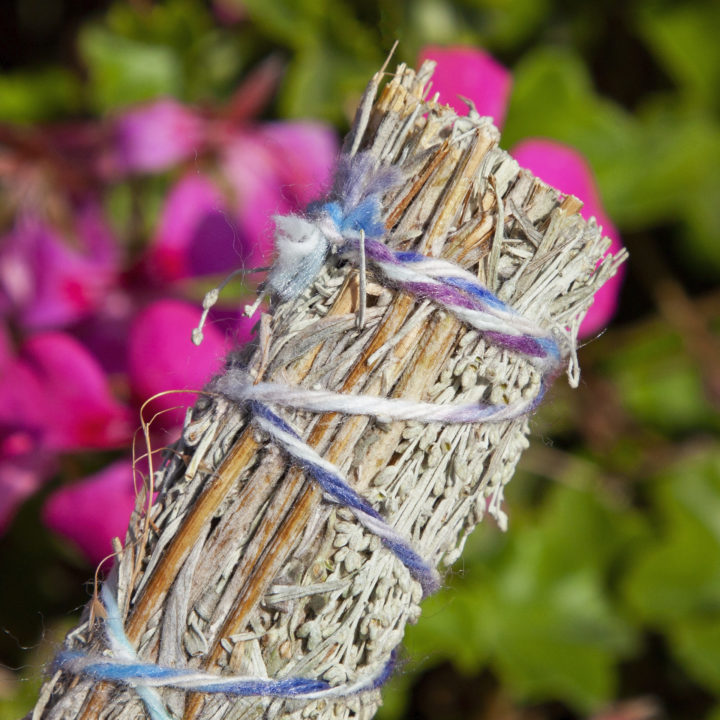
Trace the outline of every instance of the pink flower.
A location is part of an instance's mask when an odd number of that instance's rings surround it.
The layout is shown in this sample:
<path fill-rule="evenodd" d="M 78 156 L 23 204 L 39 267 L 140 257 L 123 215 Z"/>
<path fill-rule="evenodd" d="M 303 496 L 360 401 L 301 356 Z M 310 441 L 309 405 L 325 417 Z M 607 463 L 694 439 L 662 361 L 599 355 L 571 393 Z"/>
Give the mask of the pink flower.
<path fill-rule="evenodd" d="M 236 113 L 244 98 L 235 98 L 233 108 L 201 114 L 168 99 L 124 112 L 111 123 L 110 148 L 86 166 L 100 170 L 102 182 L 117 174 L 165 171 L 203 154 L 203 170 L 185 168 L 166 197 L 155 232 L 137 267 L 119 269 L 119 244 L 105 231 L 98 205 L 95 213 L 77 207 L 69 244 L 56 228 L 27 214 L 31 221 L 17 224 L 6 251 L 0 253 L 0 311 L 20 319 L 20 328 L 45 328 L 71 325 L 75 338 L 58 333 L 42 333 L 27 340 L 16 357 L 10 353 L 7 381 L 0 381 L 0 401 L 9 411 L 0 415 L 0 427 L 9 431 L 0 451 L 0 522 L 7 522 L 17 505 L 46 480 L 52 466 L 39 463 L 41 446 L 51 460 L 82 447 L 105 448 L 129 443 L 131 431 L 139 424 L 135 411 L 151 396 L 169 391 L 148 405 L 145 420 L 159 412 L 151 427 L 155 448 L 172 440 L 196 394 L 171 391 L 200 390 L 220 367 L 230 346 L 226 333 L 237 343 L 246 342 L 256 321 L 239 316 L 241 303 L 233 302 L 233 310 L 213 309 L 199 349 L 189 339 L 200 318 L 199 305 L 176 300 L 154 300 L 159 293 L 182 292 L 184 280 L 270 263 L 272 249 L 272 213 L 299 210 L 327 189 L 338 149 L 334 132 L 314 123 L 248 124 L 248 118 Z M 111 534 L 123 535 L 133 498 L 127 463 L 117 464 L 51 496 L 44 515 L 50 527 L 71 538 L 93 562 L 109 553 Z M 132 411 L 113 398 L 107 377 L 96 357 L 130 394 L 135 407 Z M 119 509 L 103 530 L 107 507 Z M 79 178 L 81 187 L 93 187 L 92 182 Z"/>
<path fill-rule="evenodd" d="M 59 490 L 50 497 L 43 509 L 43 520 L 48 527 L 69 539 L 76 545 L 92 564 L 96 564 L 113 552 L 111 541 L 113 537 L 125 538 L 129 519 L 135 504 L 135 488 L 131 461 L 127 458 L 115 462 L 97 473 Z"/>
<path fill-rule="evenodd" d="M 279 182 L 283 189 L 283 193 L 291 202 L 295 209 L 303 209 L 311 202 L 325 194 L 329 188 L 339 149 L 336 133 L 326 126 L 318 123 L 296 121 L 267 123 L 261 126 L 257 137 L 273 154 Z"/>
<path fill-rule="evenodd" d="M 97 362 L 80 343 L 68 335 L 57 332 L 48 332 L 33 336 L 24 343 L 17 357 L 8 363 L 0 381 L 0 421 L 9 426 L 28 427 L 41 434 L 46 448 L 55 451 L 117 447 L 127 442 L 131 435 L 131 423 L 130 410 L 113 398 L 107 378 Z"/>
<path fill-rule="evenodd" d="M 220 371 L 225 356 L 229 348 L 223 334 L 211 324 L 204 328 L 204 341 L 198 348 L 191 343 L 191 330 L 198 325 L 201 312 L 197 306 L 175 300 L 163 300 L 150 305 L 135 318 L 129 337 L 128 362 L 130 381 L 136 401 L 140 404 L 158 393 L 176 390 L 201 390 L 214 373 Z M 186 408 L 192 405 L 197 397 L 194 393 L 170 393 L 153 400 L 146 414 L 147 420 L 156 412 L 166 410 L 157 420 L 161 427 L 179 426 L 183 422 Z"/>
<path fill-rule="evenodd" d="M 317 123 L 271 123 L 253 128 L 228 128 L 219 137 L 211 136 L 209 143 L 216 143 L 224 176 L 231 192 L 226 195 L 222 193 L 217 182 L 207 175 L 195 171 L 182 176 L 167 196 L 158 226 L 144 262 L 146 273 L 154 281 L 172 282 L 191 277 L 213 274 L 221 275 L 240 267 L 253 268 L 268 265 L 272 256 L 272 214 L 303 209 L 309 201 L 323 194 L 328 189 L 338 148 L 335 133 Z"/>
<path fill-rule="evenodd" d="M 468 107 L 458 96 L 464 97 L 472 101 L 480 115 L 493 117 L 495 125 L 500 129 L 503 125 L 510 95 L 512 80 L 509 71 L 488 54 L 475 48 L 463 47 L 443 48 L 429 45 L 420 52 L 419 62 L 430 59 L 437 61 L 437 67 L 433 75 L 431 95 L 438 91 L 440 102 L 450 105 L 461 115 L 468 115 Z"/>
<path fill-rule="evenodd" d="M 199 275 L 222 273 L 243 265 L 245 259 L 247 243 L 241 235 L 236 222 L 217 186 L 205 175 L 193 173 L 181 178 L 167 196 L 157 229 L 145 263 L 148 274 L 156 280 L 173 281 Z"/>
<path fill-rule="evenodd" d="M 325 127 L 310 123 L 276 123 L 263 126 L 257 131 L 235 134 L 221 152 L 221 160 L 225 175 L 233 188 L 241 232 L 247 243 L 246 267 L 266 266 L 271 259 L 273 246 L 272 235 L 273 226 L 271 218 L 273 214 L 290 212 L 303 209 L 309 200 L 319 197 L 328 189 L 337 152 L 337 142 L 334 134 Z"/>
<path fill-rule="evenodd" d="M 127 343 L 127 365 L 132 392 L 138 407 L 153 395 L 166 391 L 200 390 L 220 367 L 229 348 L 224 335 L 212 323 L 204 329 L 205 339 L 199 348 L 191 344 L 191 331 L 199 321 L 200 311 L 195 305 L 175 300 L 162 300 L 149 305 L 134 318 Z M 110 540 L 114 536 L 124 537 L 127 521 L 134 503 L 134 491 L 130 460 L 122 460 L 84 480 L 55 492 L 46 503 L 43 517 L 50 528 L 70 539 L 93 564 L 111 552 Z M 160 413 L 150 426 L 153 446 L 159 447 L 170 442 L 184 419 L 186 410 L 196 399 L 195 393 L 171 392 L 151 401 L 143 417 L 149 421 L 155 413 Z M 86 372 L 84 376 L 91 392 L 95 384 Z M 241 332 L 241 339 L 249 338 L 249 329 L 245 326 Z M 139 426 L 139 418 L 133 413 L 134 425 Z M 129 445 L 129 434 L 127 429 L 124 444 Z M 76 399 L 72 407 L 77 407 L 81 400 Z M 34 485 L 25 494 L 34 492 Z"/>
<path fill-rule="evenodd" d="M 13 354 L 4 335 L 0 375 L 0 532 L 5 529 L 19 504 L 45 482 L 54 468 L 56 453 L 76 449 L 113 447 L 128 443 L 131 433 L 130 411 L 112 397 L 107 380 L 99 366 L 81 344 L 63 333 L 50 332 L 36 335 L 25 342 L 17 356 Z"/>
<path fill-rule="evenodd" d="M 62 327 L 90 314 L 100 306 L 116 281 L 118 254 L 114 241 L 97 205 L 88 203 L 74 209 L 74 224 L 67 237 L 43 220 L 28 214 L 19 217 L 10 233 L 0 240 L 0 312 L 15 315 L 20 325 L 29 329 L 42 329 Z"/>
<path fill-rule="evenodd" d="M 622 248 L 619 232 L 605 212 L 590 168 L 585 160 L 577 151 L 554 141 L 539 139 L 530 139 L 521 142 L 512 150 L 512 154 L 521 166 L 529 169 L 542 180 L 566 194 L 574 195 L 583 201 L 582 216 L 587 219 L 594 217 L 603 230 L 603 234 L 611 239 L 610 253 L 614 255 Z M 609 322 L 616 311 L 625 268 L 623 264 L 619 271 L 596 292 L 593 303 L 581 325 L 579 333 L 581 337 L 588 337 L 602 330 Z"/>
<path fill-rule="evenodd" d="M 4 533 L 10 525 L 17 511 L 25 500 L 37 492 L 50 477 L 55 470 L 55 456 L 44 449 L 40 438 L 29 431 L 16 428 L 6 428 L 0 425 L 0 534 Z"/>
<path fill-rule="evenodd" d="M 183 291 L 185 279 L 226 273 L 237 268 L 268 264 L 272 251 L 270 214 L 300 209 L 327 188 L 337 152 L 336 134 L 324 126 L 310 123 L 250 124 L 249 114 L 265 96 L 275 71 L 265 69 L 238 92 L 229 107 L 200 113 L 168 98 L 123 112 L 111 121 L 109 134 L 92 125 L 62 133 L 57 127 L 40 131 L 39 147 L 55 147 L 50 159 L 64 155 L 56 149 L 66 147 L 75 160 L 46 182 L 58 184 L 47 203 L 27 202 L 0 246 L 0 315 L 8 317 L 27 336 L 16 354 L 3 335 L 0 351 L 0 531 L 6 527 L 19 504 L 47 481 L 60 455 L 88 448 L 105 449 L 129 444 L 140 404 L 159 392 L 172 391 L 150 403 L 145 419 L 160 413 L 151 428 L 156 448 L 167 443 L 177 431 L 196 395 L 173 390 L 200 390 L 220 368 L 231 343 L 246 342 L 256 321 L 239 316 L 241 303 L 233 299 L 233 310 L 213 309 L 200 348 L 189 341 L 200 316 L 199 304 L 154 298 Z M 113 466 L 81 483 L 57 492 L 49 501 L 46 517 L 53 528 L 73 539 L 93 561 L 108 553 L 110 534 L 123 534 L 133 492 L 119 466 Z M 184 169 L 166 198 L 158 225 L 138 266 L 121 268 L 123 246 L 109 231 L 98 199 L 77 201 L 91 191 L 99 196 L 116 175 L 165 171 L 202 155 L 204 171 Z M 19 143 L 16 162 L 30 180 L 48 173 L 46 164 L 29 162 Z M 132 396 L 133 410 L 112 396 L 109 372 L 115 385 Z M 118 506 L 121 520 L 103 532 L 106 508 Z M 47 332 L 62 326 L 68 333 Z M 91 518 L 80 522 L 81 510 Z M 89 526 L 84 535 L 77 523 Z"/>
<path fill-rule="evenodd" d="M 135 172 L 152 172 L 165 170 L 191 157 L 202 147 L 204 140 L 204 121 L 200 116 L 173 99 L 164 99 L 128 111 L 116 118 L 113 128 L 113 146 L 111 150 L 111 166 L 120 173 Z"/>
<path fill-rule="evenodd" d="M 43 399 L 40 385 L 30 370 L 16 361 L 7 336 L 0 327 L 0 396 L 4 400 L 0 408 L 0 534 L 6 529 L 18 506 L 41 486 L 51 471 L 51 459 L 42 448 L 43 427 L 41 413 L 36 410 Z"/>
<path fill-rule="evenodd" d="M 474 101 L 479 114 L 494 116 L 496 126 L 501 127 L 509 99 L 511 83 L 510 74 L 482 50 L 461 47 L 445 49 L 430 47 L 422 51 L 420 60 L 433 59 L 439 62 L 433 78 L 434 90 L 440 93 L 440 100 L 462 109 L 454 99 L 459 93 Z M 584 202 L 582 214 L 586 219 L 594 216 L 612 242 L 609 252 L 614 254 L 623 247 L 619 233 L 605 213 L 591 170 L 582 156 L 573 149 L 554 141 L 542 139 L 529 139 L 518 144 L 511 152 L 521 165 L 529 169 L 542 180 L 566 194 L 574 195 Z M 596 293 L 594 301 L 580 327 L 580 337 L 586 337 L 597 332 L 607 325 L 616 309 L 623 273 L 622 269 Z"/>
<path fill-rule="evenodd" d="M 3 427 L 0 423 L 0 535 L 7 529 L 18 507 L 41 487 L 54 470 L 54 457 L 43 448 L 39 436 L 25 429 Z"/>

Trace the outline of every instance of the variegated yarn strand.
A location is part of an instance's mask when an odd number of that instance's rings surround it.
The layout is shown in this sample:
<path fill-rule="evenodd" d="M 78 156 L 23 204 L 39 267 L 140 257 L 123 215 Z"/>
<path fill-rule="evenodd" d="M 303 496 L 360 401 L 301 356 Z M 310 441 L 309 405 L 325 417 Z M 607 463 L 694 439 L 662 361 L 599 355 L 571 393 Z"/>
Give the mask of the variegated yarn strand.
<path fill-rule="evenodd" d="M 596 225 L 578 216 L 579 202 L 544 185 L 498 148 L 499 135 L 487 117 L 458 117 L 448 108 L 425 100 L 433 66 L 426 62 L 417 73 L 401 65 L 375 100 L 381 77 L 372 79 L 344 150 L 394 177 L 383 190 L 382 244 L 364 235 L 346 250 L 368 260 L 365 293 L 355 264 L 336 251 L 314 256 L 322 258 L 263 320 L 259 341 L 230 361 L 226 385 L 219 377 L 190 413 L 182 437 L 155 478 L 156 496 L 147 535 L 142 498 L 138 502 L 123 548 L 103 591 L 109 620 L 85 618 L 65 641 L 66 664 L 58 663 L 43 688 L 32 719 L 172 717 L 194 720 L 269 718 L 372 718 L 381 700 L 380 685 L 389 672 L 406 624 L 418 620 L 423 591 L 410 557 L 381 534 L 392 533 L 429 566 L 445 569 L 459 558 L 467 535 L 488 513 L 504 528 L 503 490 L 528 442 L 529 416 L 545 390 L 546 358 L 563 363 L 573 384 L 579 379 L 574 350 L 577 328 L 595 293 L 625 257 L 600 259 L 609 244 Z M 307 466 L 287 451 L 291 442 L 317 464 L 335 469 L 368 505 L 368 520 L 346 503 L 328 502 Z M 169 669 L 163 681 L 146 690 L 87 671 L 93 657 Z M 495 297 L 493 327 L 468 304 L 463 316 L 457 294 L 475 280 Z M 253 683 L 251 693 L 200 692 L 216 676 L 229 687 L 237 676 Z M 461 421 L 451 413 L 476 406 L 506 415 Z M 264 427 L 247 408 L 252 401 L 272 407 Z M 452 285 L 452 291 L 419 293 L 439 279 Z M 306 678 L 305 694 L 284 692 L 295 678 Z M 273 425 L 293 432 L 282 443 L 271 435 Z M 368 397 L 387 411 L 364 414 Z M 362 323 L 357 320 L 360 296 L 368 297 Z M 548 353 L 551 341 L 562 347 L 562 357 Z"/>

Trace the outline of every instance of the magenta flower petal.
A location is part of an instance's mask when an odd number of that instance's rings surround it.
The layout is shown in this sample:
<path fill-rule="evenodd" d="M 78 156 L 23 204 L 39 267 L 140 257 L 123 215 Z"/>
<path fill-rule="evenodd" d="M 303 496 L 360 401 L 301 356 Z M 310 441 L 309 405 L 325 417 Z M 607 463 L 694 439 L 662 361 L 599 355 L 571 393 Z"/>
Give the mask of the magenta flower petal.
<path fill-rule="evenodd" d="M 615 254 L 623 247 L 619 232 L 605 212 L 590 168 L 584 158 L 573 149 L 554 141 L 539 139 L 528 139 L 518 144 L 511 153 L 522 166 L 528 169 L 545 182 L 566 194 L 572 194 L 584 202 L 581 214 L 587 219 L 594 217 L 603 230 L 604 235 L 611 238 L 612 243 L 609 252 Z M 615 276 L 608 281 L 596 294 L 593 303 L 581 325 L 579 336 L 584 337 L 592 335 L 606 326 L 617 309 L 618 299 L 624 273 L 624 264 Z"/>
<path fill-rule="evenodd" d="M 113 537 L 125 538 L 129 519 L 135 504 L 135 493 L 131 460 L 125 459 L 116 462 L 96 473 L 70 486 L 64 487 L 50 496 L 43 510 L 43 520 L 48 527 L 72 541 L 82 552 L 92 564 L 96 564 L 113 552 L 111 541 Z"/>
<path fill-rule="evenodd" d="M 158 228 L 145 262 L 148 273 L 155 280 L 173 281 L 193 276 L 224 273 L 243 265 L 246 259 L 245 243 L 236 222 L 227 208 L 224 198 L 213 182 L 205 176 L 195 173 L 183 177 L 171 190 L 164 205 Z"/>
<path fill-rule="evenodd" d="M 121 261 L 119 245 L 106 219 L 103 208 L 100 203 L 90 200 L 78 204 L 74 209 L 74 214 L 76 225 L 76 232 L 85 255 L 99 267 L 101 266 L 109 270 L 116 270 Z"/>
<path fill-rule="evenodd" d="M 250 341 L 255 335 L 257 331 L 257 325 L 263 312 L 268 312 L 268 308 L 266 304 L 262 303 L 256 312 L 252 317 L 248 317 L 242 312 L 237 316 L 236 320 L 234 340 L 235 344 L 242 345 Z M 252 304 L 256 298 L 249 297 L 246 304 Z"/>
<path fill-rule="evenodd" d="M 131 435 L 132 422 L 130 410 L 113 398 L 108 380 L 98 363 L 80 343 L 68 335 L 48 332 L 31 337 L 21 349 L 19 365 L 15 372 L 26 374 L 35 394 L 41 395 L 31 418 L 45 430 L 45 443 L 48 448 L 61 451 L 83 448 L 100 448 L 113 447 L 126 443 Z"/>
<path fill-rule="evenodd" d="M 0 533 L 6 528 L 19 504 L 38 489 L 53 471 L 56 451 L 87 447 L 105 447 L 127 441 L 130 433 L 129 412 L 112 398 L 103 375 L 92 358 L 76 340 L 58 333 L 45 333 L 27 341 L 18 356 L 11 355 L 5 342 L 0 375 Z"/>
<path fill-rule="evenodd" d="M 14 358 L 14 354 L 8 333 L 2 325 L 0 325 L 0 378 L 2 377 L 3 373 L 12 362 Z"/>
<path fill-rule="evenodd" d="M 501 128 L 504 122 L 512 83 L 511 73 L 486 52 L 470 47 L 447 47 L 428 46 L 420 52 L 419 62 L 430 59 L 437 61 L 437 67 L 433 75 L 431 93 L 440 92 L 440 102 L 450 105 L 460 115 L 468 115 L 468 106 L 457 97 L 462 96 L 473 101 L 480 115 L 493 117 L 496 127 Z"/>
<path fill-rule="evenodd" d="M 190 304 L 174 300 L 162 300 L 146 308 L 135 320 L 130 332 L 128 365 L 133 391 L 139 403 L 161 392 L 176 390 L 201 390 L 213 374 L 221 369 L 224 357 L 228 349 L 222 334 L 211 324 L 204 329 L 205 340 L 198 348 L 191 343 L 191 330 L 197 326 L 201 314 L 198 308 Z M 170 393 L 154 400 L 145 414 L 146 419 L 150 419 L 154 413 L 163 410 L 169 410 L 159 416 L 157 422 L 164 427 L 183 424 L 185 409 L 195 401 L 196 395 L 188 393 Z"/>
<path fill-rule="evenodd" d="M 152 246 L 153 261 L 154 268 L 168 280 L 183 278 L 190 275 L 187 250 L 193 234 L 206 215 L 222 208 L 223 204 L 221 194 L 215 186 L 207 177 L 197 174 L 190 174 L 181 179 L 169 192 L 161 215 L 159 224 Z"/>
<path fill-rule="evenodd" d="M 234 135 L 224 148 L 223 163 L 224 172 L 234 191 L 239 225 L 246 243 L 243 249 L 246 267 L 251 268 L 269 265 L 272 257 L 273 245 L 272 235 L 274 226 L 271 218 L 273 214 L 285 214 L 293 210 L 293 204 L 282 192 L 282 180 L 277 171 L 278 160 L 269 147 L 254 135 L 247 133 Z"/>
<path fill-rule="evenodd" d="M 113 147 L 111 164 L 118 172 L 152 172 L 165 170 L 193 156 L 202 147 L 204 140 L 204 120 L 198 115 L 173 99 L 164 99 L 150 104 L 132 109 L 115 119 L 113 130 Z"/>
<path fill-rule="evenodd" d="M 271 262 L 273 247 L 273 230 L 272 215 L 301 210 L 311 201 L 321 196 L 328 188 L 338 148 L 335 134 L 324 126 L 311 123 L 270 123 L 258 130 L 235 133 L 225 146 L 223 154 L 223 170 L 235 193 L 237 212 L 244 247 L 243 254 L 245 266 L 250 268 L 264 266 Z"/>
<path fill-rule="evenodd" d="M 308 122 L 278 122 L 264 125 L 259 134 L 258 139 L 265 144 L 274 156 L 278 174 L 285 196 L 295 205 L 294 209 L 304 209 L 307 204 L 323 196 L 328 191 L 339 150 L 338 140 L 335 132 L 325 125 Z"/>
<path fill-rule="evenodd" d="M 262 312 L 268 312 L 267 305 L 262 302 L 252 317 L 247 317 L 244 312 L 244 307 L 255 302 L 258 296 L 248 296 L 232 303 L 232 307 L 216 307 L 211 311 L 210 316 L 213 326 L 218 329 L 227 340 L 228 344 L 232 347 L 242 346 L 251 340 L 257 333 L 257 328 Z"/>
<path fill-rule="evenodd" d="M 0 373 L 0 427 L 5 427 L 5 433 L 12 433 L 18 431 L 36 433 L 43 433 L 48 423 L 48 412 L 46 406 L 47 392 L 39 374 L 27 361 L 21 358 L 14 358 L 6 362 Z"/>
<path fill-rule="evenodd" d="M 17 509 L 26 498 L 35 493 L 50 476 L 54 468 L 54 457 L 44 449 L 40 437 L 35 433 L 21 429 L 5 427 L 0 422 L 0 535 L 7 529 Z"/>
<path fill-rule="evenodd" d="M 101 305 L 115 282 L 118 262 L 112 239 L 96 208 L 88 206 L 77 209 L 75 235 L 67 240 L 45 222 L 29 216 L 20 217 L 11 232 L 0 241 L 0 307 L 16 315 L 20 324 L 30 329 L 46 329 L 64 326 L 90 314 Z"/>

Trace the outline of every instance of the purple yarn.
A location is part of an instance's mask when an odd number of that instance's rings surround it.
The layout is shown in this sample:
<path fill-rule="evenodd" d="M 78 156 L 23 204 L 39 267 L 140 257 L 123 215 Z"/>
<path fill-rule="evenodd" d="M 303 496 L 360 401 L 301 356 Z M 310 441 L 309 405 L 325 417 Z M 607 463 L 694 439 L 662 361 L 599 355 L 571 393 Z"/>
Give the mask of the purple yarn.
<path fill-rule="evenodd" d="M 323 491 L 339 504 L 361 512 L 371 517 L 391 530 L 380 515 L 369 502 L 352 489 L 341 476 L 331 473 L 325 468 L 307 460 L 298 458 L 298 462 L 319 484 Z M 440 587 L 435 570 L 428 565 L 408 543 L 400 540 L 380 536 L 382 541 L 405 565 L 413 576 L 421 585 L 424 596 L 434 593 Z M 253 401 L 249 403 L 252 414 L 261 417 L 281 430 L 299 440 L 301 439 L 294 429 L 262 403 Z"/>
<path fill-rule="evenodd" d="M 514 336 L 492 331 L 486 331 L 485 337 L 492 342 L 513 351 L 521 353 L 530 357 L 543 358 L 548 357 L 548 351 L 537 339 L 530 336 Z"/>
<path fill-rule="evenodd" d="M 482 309 L 477 302 L 452 287 L 438 283 L 430 283 L 411 282 L 399 284 L 402 289 L 424 299 L 431 299 L 449 305 L 454 305 L 469 309 Z M 398 259 L 396 254 L 385 245 L 379 241 L 367 238 L 365 242 L 366 256 L 372 261 L 400 266 L 404 263 Z"/>
<path fill-rule="evenodd" d="M 341 234 L 364 231 L 365 235 L 365 255 L 372 262 L 394 266 L 413 265 L 427 260 L 424 255 L 410 251 L 394 252 L 382 242 L 376 239 L 384 234 L 381 212 L 381 196 L 396 183 L 396 171 L 386 168 L 378 168 L 373 157 L 366 153 L 351 157 L 343 156 L 339 162 L 333 194 L 336 199 L 320 205 L 314 204 L 309 211 L 327 213 Z M 450 308 L 454 307 L 483 312 L 501 311 L 511 317 L 517 313 L 488 289 L 463 277 L 449 275 L 436 278 L 439 282 L 395 282 L 396 286 L 420 298 L 432 300 Z M 556 342 L 550 338 L 538 337 L 528 334 L 517 335 L 495 331 L 484 331 L 490 342 L 532 358 L 549 359 L 554 364 L 560 361 L 561 355 Z M 357 249 L 358 241 L 354 238 L 347 240 L 346 248 Z"/>
<path fill-rule="evenodd" d="M 473 283 L 463 278 L 446 276 L 442 278 L 443 282 L 451 285 L 473 296 L 486 305 L 491 307 L 509 312 L 514 313 L 512 309 L 486 288 L 478 284 Z"/>
<path fill-rule="evenodd" d="M 423 299 L 430 299 L 448 306 L 453 306 L 472 310 L 487 311 L 488 307 L 514 314 L 514 311 L 487 289 L 479 284 L 473 284 L 464 278 L 442 276 L 438 283 L 406 282 L 396 283 L 399 288 Z M 493 331 L 484 331 L 485 336 L 494 343 L 506 348 L 534 358 L 548 358 L 559 361 L 560 353 L 556 343 L 550 338 L 534 337 L 530 335 L 514 335 Z M 365 248 L 366 256 L 373 262 L 401 266 L 406 262 L 417 263 L 426 258 L 416 253 L 396 253 L 377 240 L 366 239 Z"/>

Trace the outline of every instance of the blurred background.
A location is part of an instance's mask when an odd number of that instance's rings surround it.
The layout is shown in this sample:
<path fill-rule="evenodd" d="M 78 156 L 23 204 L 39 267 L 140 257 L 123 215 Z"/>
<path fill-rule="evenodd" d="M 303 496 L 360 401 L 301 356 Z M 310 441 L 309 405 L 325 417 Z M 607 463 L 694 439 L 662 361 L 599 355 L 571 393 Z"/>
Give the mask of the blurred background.
<path fill-rule="evenodd" d="M 532 149 L 570 150 L 586 197 L 563 175 L 545 178 L 585 199 L 610 235 L 631 252 L 626 272 L 597 310 L 581 351 L 582 382 L 575 392 L 558 380 L 545 407 L 532 419 L 533 441 L 505 497 L 511 528 L 504 535 L 489 520 L 474 533 L 442 592 L 426 601 L 422 618 L 407 634 L 402 667 L 386 690 L 381 718 L 518 720 L 686 718 L 720 720 L 720 287 L 720 6 L 717 2 L 644 0 L 574 3 L 563 0 L 187 0 L 112 2 L 89 0 L 17 0 L 5 2 L 0 30 L 0 627 L 0 719 L 20 717 L 33 706 L 46 663 L 88 599 L 93 568 L 110 552 L 110 537 L 123 534 L 135 493 L 130 451 L 143 399 L 162 390 L 201 387 L 229 347 L 248 340 L 253 325 L 239 315 L 262 275 L 250 275 L 228 287 L 198 350 L 188 341 L 204 293 L 235 267 L 260 268 L 272 257 L 270 213 L 301 209 L 328 186 L 337 152 L 365 84 L 398 39 L 397 58 L 415 66 L 419 56 L 445 53 L 441 68 L 484 67 L 496 77 L 495 114 L 504 117 L 502 146 L 530 159 Z M 175 439 L 189 396 L 170 395 L 146 409 L 154 447 Z M 463 92 L 483 107 L 482 86 Z"/>

